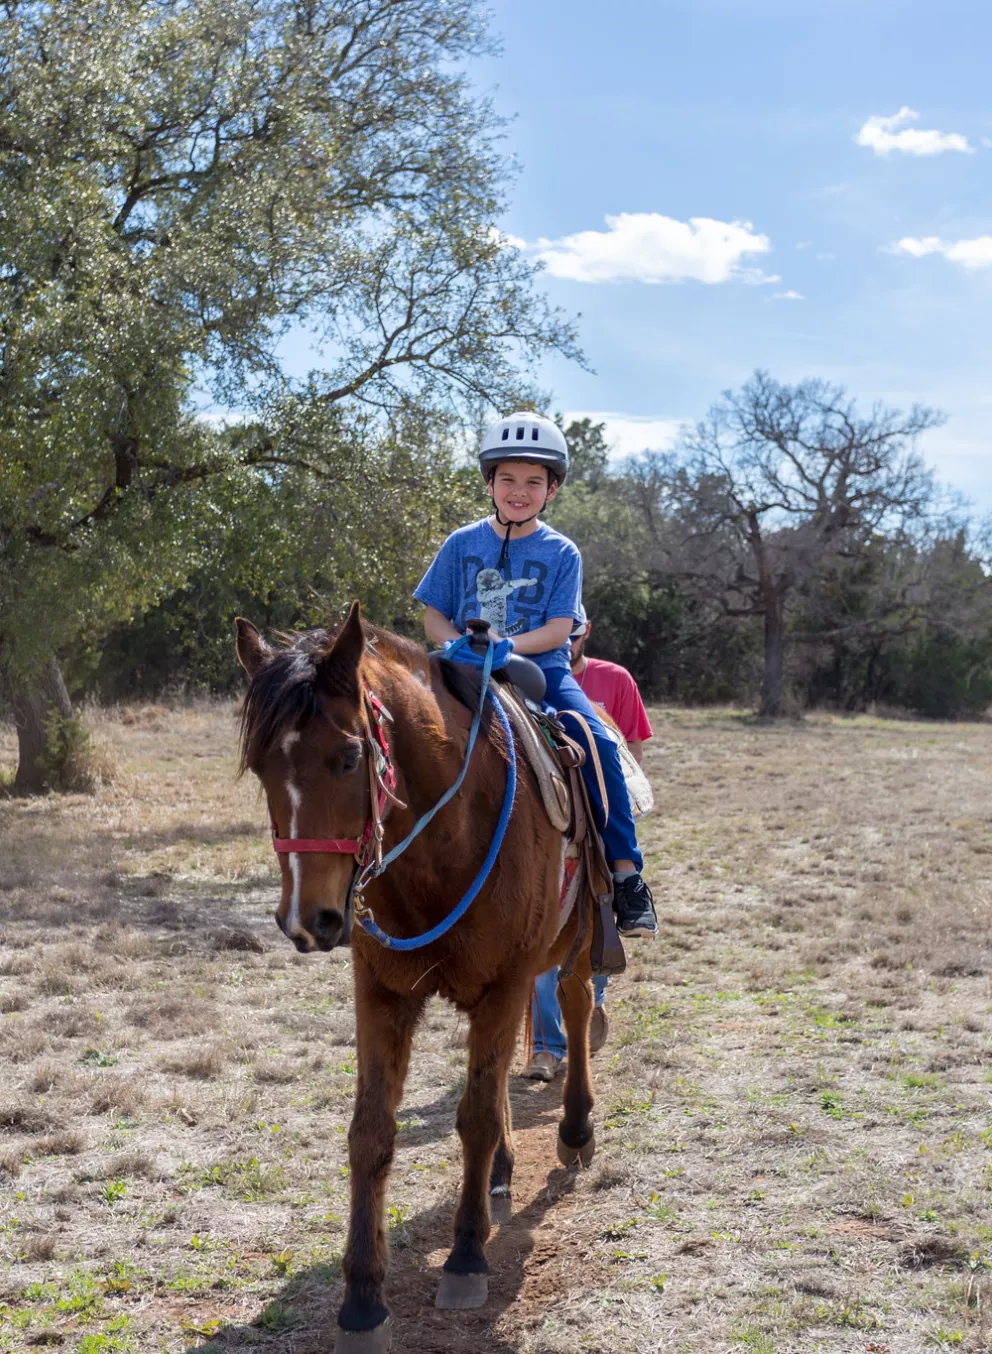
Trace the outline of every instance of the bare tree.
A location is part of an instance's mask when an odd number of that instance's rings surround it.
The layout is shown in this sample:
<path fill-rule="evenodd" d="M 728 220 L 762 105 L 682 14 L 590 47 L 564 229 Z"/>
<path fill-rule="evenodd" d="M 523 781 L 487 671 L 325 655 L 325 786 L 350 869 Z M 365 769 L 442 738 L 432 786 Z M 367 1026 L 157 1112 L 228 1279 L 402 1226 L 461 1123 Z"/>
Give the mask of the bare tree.
<path fill-rule="evenodd" d="M 652 509 L 660 519 L 650 526 L 655 549 L 664 557 L 664 567 L 698 594 L 717 601 L 727 615 L 764 618 L 764 662 L 759 713 L 770 716 L 782 714 L 789 605 L 800 590 L 812 587 L 821 572 L 842 560 L 857 560 L 879 536 L 910 540 L 935 512 L 936 494 L 933 478 L 915 448 L 920 434 L 944 421 L 941 412 L 915 405 L 907 414 L 877 403 L 863 415 L 842 388 L 816 379 L 783 386 L 760 370 L 736 393 L 726 392 L 704 421 L 684 433 L 677 463 L 646 469 L 663 491 Z"/>

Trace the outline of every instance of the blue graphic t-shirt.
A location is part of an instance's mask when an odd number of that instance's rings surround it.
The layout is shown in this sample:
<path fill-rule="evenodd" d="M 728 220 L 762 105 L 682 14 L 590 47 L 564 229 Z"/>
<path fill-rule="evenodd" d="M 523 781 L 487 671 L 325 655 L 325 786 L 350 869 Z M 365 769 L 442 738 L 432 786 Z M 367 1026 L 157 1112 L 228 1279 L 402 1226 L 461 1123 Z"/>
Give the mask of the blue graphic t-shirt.
<path fill-rule="evenodd" d="M 468 618 L 483 617 L 499 635 L 511 638 L 537 628 L 554 619 L 568 617 L 578 620 L 581 616 L 582 566 L 579 550 L 571 540 L 542 522 L 528 537 L 511 538 L 502 574 L 497 567 L 504 536 L 485 519 L 451 533 L 415 590 L 414 597 L 445 615 L 459 632 L 464 632 Z M 569 642 L 556 649 L 528 656 L 544 668 L 569 667 Z"/>

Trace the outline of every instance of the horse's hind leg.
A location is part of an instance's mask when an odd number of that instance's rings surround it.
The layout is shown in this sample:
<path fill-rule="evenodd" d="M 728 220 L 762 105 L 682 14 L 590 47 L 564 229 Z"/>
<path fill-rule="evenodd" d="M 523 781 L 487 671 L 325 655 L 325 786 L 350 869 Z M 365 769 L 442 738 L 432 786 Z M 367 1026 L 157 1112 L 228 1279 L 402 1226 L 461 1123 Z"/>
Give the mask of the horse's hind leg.
<path fill-rule="evenodd" d="M 567 1038 L 567 1067 L 563 1098 L 563 1117 L 559 1125 L 558 1156 L 563 1165 L 569 1166 L 578 1161 L 584 1166 L 590 1165 L 595 1151 L 594 1129 L 591 1114 L 594 1103 L 590 1072 L 588 1034 L 593 1002 L 592 984 L 588 972 L 588 955 L 578 957 L 575 972 L 560 981 L 558 992 Z M 584 967 L 587 973 L 580 976 Z"/>
<path fill-rule="evenodd" d="M 339 1313 L 335 1354 L 383 1354 L 389 1347 L 388 1311 L 382 1298 L 388 1251 L 383 1217 L 385 1188 L 393 1155 L 396 1130 L 395 1115 L 401 1099 L 415 1025 L 424 1004 L 424 998 L 401 997 L 379 986 L 356 956 L 355 979 L 358 1073 L 354 1111 L 349 1132 L 349 1157 L 351 1173 L 351 1212 L 348 1241 L 342 1266 L 345 1280 L 344 1301 Z"/>
<path fill-rule="evenodd" d="M 490 1220 L 492 1224 L 501 1225 L 509 1222 L 512 1212 L 511 1186 L 514 1161 L 514 1147 L 512 1133 L 512 1115 L 507 1084 L 504 1094 L 501 1133 L 494 1156 L 490 1174 L 489 1193 Z"/>
<path fill-rule="evenodd" d="M 463 1186 L 455 1218 L 453 1248 L 446 1261 L 435 1305 L 441 1308 L 463 1309 L 483 1306 L 488 1294 L 488 1264 L 483 1251 L 490 1232 L 489 1187 L 495 1152 L 501 1141 L 507 1095 L 507 1078 L 525 996 L 522 992 L 493 992 L 471 1013 L 467 1085 L 458 1107 L 456 1125 L 463 1144 Z"/>

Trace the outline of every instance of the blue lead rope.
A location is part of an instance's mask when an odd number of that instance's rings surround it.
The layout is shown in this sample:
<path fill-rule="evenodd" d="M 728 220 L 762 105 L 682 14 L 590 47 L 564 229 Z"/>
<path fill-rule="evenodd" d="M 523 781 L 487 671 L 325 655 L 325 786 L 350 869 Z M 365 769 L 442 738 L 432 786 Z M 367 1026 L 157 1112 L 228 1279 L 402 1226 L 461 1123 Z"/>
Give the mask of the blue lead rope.
<path fill-rule="evenodd" d="M 500 815 L 486 858 L 468 890 L 453 910 L 432 929 L 418 936 L 404 939 L 390 936 L 381 929 L 371 915 L 359 917 L 360 923 L 365 931 L 387 948 L 399 951 L 412 951 L 423 947 L 442 937 L 463 917 L 488 879 L 502 845 L 513 807 L 516 785 L 516 756 L 512 731 L 500 700 L 494 699 L 494 705 L 507 740 L 508 762 L 506 786 Z M 482 678 L 479 701 L 470 730 L 463 766 L 455 782 L 429 811 L 420 818 L 408 835 L 385 855 L 369 878 L 376 878 L 400 855 L 459 790 L 466 775 L 481 723 L 486 700 L 490 696 L 489 683 L 495 647 L 490 641 L 482 667 Z M 470 653 L 468 635 L 454 642 L 444 655 L 452 659 L 463 649 Z"/>

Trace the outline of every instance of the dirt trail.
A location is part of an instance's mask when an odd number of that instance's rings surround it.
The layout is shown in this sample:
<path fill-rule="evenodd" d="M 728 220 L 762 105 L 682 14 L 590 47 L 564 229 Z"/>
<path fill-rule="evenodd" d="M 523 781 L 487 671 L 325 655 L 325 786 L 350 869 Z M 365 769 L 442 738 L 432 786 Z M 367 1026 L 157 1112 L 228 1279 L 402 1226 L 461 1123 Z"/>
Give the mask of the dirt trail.
<path fill-rule="evenodd" d="M 556 1165 L 555 1147 L 562 1083 L 560 1079 L 551 1085 L 529 1085 L 516 1080 L 511 1088 L 516 1154 L 513 1183 L 513 1213 L 509 1223 L 494 1230 L 488 1249 L 490 1272 L 489 1301 L 482 1310 L 466 1313 L 435 1311 L 433 1301 L 448 1246 L 443 1243 L 450 1232 L 453 1198 L 439 1209 L 430 1234 L 439 1247 L 426 1255 L 416 1242 L 394 1256 L 387 1291 L 395 1326 L 394 1347 L 426 1354 L 513 1354 L 519 1347 L 514 1334 L 532 1324 L 551 1302 L 563 1298 L 572 1287 L 591 1278 L 597 1262 L 590 1259 L 575 1232 L 577 1169 L 563 1170 Z"/>

